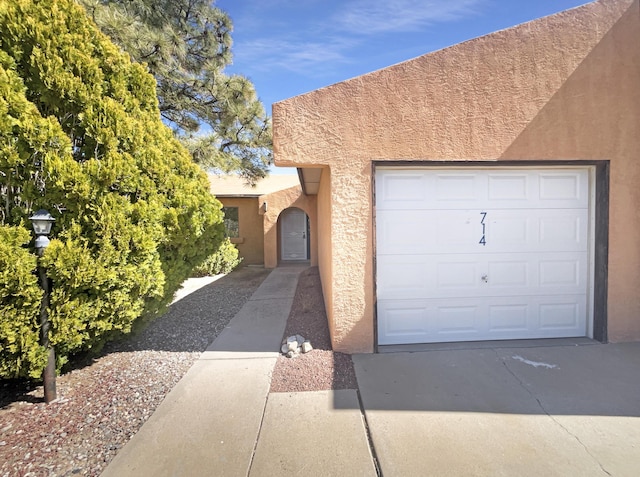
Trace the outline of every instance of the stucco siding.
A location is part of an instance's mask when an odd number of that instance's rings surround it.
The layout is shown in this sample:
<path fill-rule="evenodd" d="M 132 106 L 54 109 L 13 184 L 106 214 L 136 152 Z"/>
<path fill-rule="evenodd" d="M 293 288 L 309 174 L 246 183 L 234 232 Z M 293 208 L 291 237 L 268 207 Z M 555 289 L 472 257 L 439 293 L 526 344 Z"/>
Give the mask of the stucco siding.
<path fill-rule="evenodd" d="M 296 186 L 284 190 L 260 196 L 258 202 L 262 208 L 266 202 L 267 210 L 264 214 L 264 263 L 266 268 L 274 268 L 278 266 L 280 245 L 278 229 L 278 220 L 282 212 L 288 208 L 294 207 L 302 210 L 308 215 L 310 228 L 309 234 L 310 246 L 310 256 L 309 258 L 311 266 L 316 266 L 318 261 L 318 243 L 316 197 L 304 195 L 300 186 Z"/>
<path fill-rule="evenodd" d="M 331 169 L 325 168 L 322 172 L 317 198 L 318 247 L 318 264 L 330 333 L 332 340 L 335 335 L 335 324 L 336 318 L 333 308 L 333 290 L 332 267 L 333 261 L 332 257 L 331 236 Z"/>
<path fill-rule="evenodd" d="M 601 40 L 628 7 L 630 2 L 609 0 L 595 3 L 482 37 L 372 73 L 274 104 L 274 147 L 277 165 L 294 167 L 306 164 L 334 164 L 351 160 L 392 159 L 498 159 Z"/>
<path fill-rule="evenodd" d="M 258 199 L 254 197 L 250 198 L 243 198 L 217 197 L 225 207 L 238 207 L 239 231 L 239 238 L 240 243 L 235 243 L 240 255 L 243 258 L 242 265 L 257 264 L 262 264 L 264 260 L 263 221 L 262 217 L 258 212 Z M 232 239 L 232 243 L 239 241 Z"/>
<path fill-rule="evenodd" d="M 640 281 L 640 168 L 640 89 L 640 10 L 636 1 L 576 69 L 503 154 L 502 158 L 528 159 L 533 150 L 537 158 L 603 159 L 610 160 L 610 194 L 608 331 L 609 341 L 640 340 L 640 301 L 636 289 Z"/>
<path fill-rule="evenodd" d="M 275 162 L 281 166 L 328 165 L 331 170 L 329 185 L 322 183 L 318 203 L 320 231 L 330 234 L 330 241 L 320 236 L 320 263 L 335 348 L 352 352 L 371 351 L 374 341 L 374 251 L 371 161 L 446 161 L 611 160 L 608 328 L 610 341 L 640 339 L 640 296 L 636 291 L 640 278 L 640 197 L 638 156 L 640 149 L 640 13 L 637 0 L 603 0 L 444 49 L 385 69 L 273 105 Z"/>

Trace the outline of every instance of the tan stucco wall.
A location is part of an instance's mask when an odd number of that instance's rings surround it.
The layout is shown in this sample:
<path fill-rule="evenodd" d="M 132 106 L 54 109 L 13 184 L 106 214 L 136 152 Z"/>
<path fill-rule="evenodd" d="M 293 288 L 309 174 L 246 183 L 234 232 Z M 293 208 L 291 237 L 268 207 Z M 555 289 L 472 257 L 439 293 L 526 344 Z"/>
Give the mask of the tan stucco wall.
<path fill-rule="evenodd" d="M 611 160 L 611 170 L 608 328 L 610 341 L 640 339 L 640 295 L 636 290 L 640 277 L 640 186 L 640 164 L 640 14 L 637 0 L 604 0 L 473 40 L 403 63 L 273 105 L 275 162 L 281 166 L 329 166 L 330 180 L 323 181 L 318 199 L 320 232 L 332 236 L 328 241 L 320 237 L 319 258 L 334 347 L 342 352 L 372 351 L 374 342 L 374 311 L 372 161 L 513 160 Z"/>
<path fill-rule="evenodd" d="M 303 194 L 301 186 L 296 186 L 270 194 L 260 196 L 258 200 L 261 207 L 266 201 L 267 205 L 267 210 L 264 214 L 264 227 L 263 231 L 264 241 L 264 260 L 265 268 L 274 268 L 278 266 L 280 246 L 278 226 L 278 219 L 283 211 L 293 207 L 303 210 L 309 218 L 310 262 L 311 266 L 317 266 L 318 260 L 318 242 L 317 219 L 316 197 Z"/>
<path fill-rule="evenodd" d="M 240 256 L 243 257 L 242 265 L 258 264 L 262 264 L 264 260 L 263 219 L 258 210 L 258 198 L 254 197 L 230 198 L 232 197 L 217 197 L 220 202 L 226 207 L 238 207 L 240 244 L 237 240 L 232 239 L 239 251 Z"/>
<path fill-rule="evenodd" d="M 318 263 L 325 302 L 325 307 L 329 324 L 329 328 L 332 341 L 335 341 L 336 334 L 336 317 L 334 313 L 333 300 L 333 284 L 332 275 L 333 267 L 331 223 L 332 222 L 331 205 L 331 172 L 329 168 L 324 168 L 322 172 L 317 198 L 318 238 Z"/>

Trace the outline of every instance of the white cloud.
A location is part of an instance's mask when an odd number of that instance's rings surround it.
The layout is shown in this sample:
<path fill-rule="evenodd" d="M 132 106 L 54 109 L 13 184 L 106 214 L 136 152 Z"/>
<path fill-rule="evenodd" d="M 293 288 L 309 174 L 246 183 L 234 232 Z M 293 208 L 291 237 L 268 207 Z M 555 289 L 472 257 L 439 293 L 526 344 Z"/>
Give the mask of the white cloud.
<path fill-rule="evenodd" d="M 345 53 L 352 45 L 350 41 L 345 41 L 330 39 L 325 43 L 319 42 L 298 41 L 291 39 L 261 39 L 246 42 L 238 46 L 236 53 L 243 56 L 244 61 L 252 59 L 259 60 L 259 69 L 266 70 L 273 68 L 279 68 L 298 73 L 318 73 L 317 68 L 326 68 L 328 64 L 345 63 L 349 61 Z M 254 67 L 258 66 L 255 62 Z"/>
<path fill-rule="evenodd" d="M 477 9 L 489 0 L 337 0 L 324 3 L 326 8 L 314 16 L 302 17 L 300 23 L 292 24 L 288 18 L 275 15 L 271 21 L 269 35 L 242 41 L 234 44 L 234 56 L 243 58 L 243 63 L 251 64 L 250 70 L 260 73 L 276 68 L 308 76 L 320 76 L 329 75 L 342 65 L 353 62 L 354 50 L 361 47 L 369 38 L 393 33 L 418 31 L 431 24 L 448 22 L 477 14 Z M 273 3 L 258 3 L 253 7 L 248 9 L 251 13 L 241 19 L 245 28 L 264 23 L 264 18 L 271 18 L 265 11 L 267 4 L 270 14 L 276 9 Z M 309 11 L 310 7 L 319 5 L 318 0 L 277 0 L 280 4 L 278 8 L 293 8 L 289 2 L 297 2 L 300 10 Z"/>
<path fill-rule="evenodd" d="M 388 0 L 384 1 L 368 0 L 355 0 L 345 4 L 345 8 L 334 16 L 335 25 L 345 32 L 363 35 L 419 30 L 429 24 L 453 21 L 476 13 L 475 8 L 486 2 L 483 0 Z"/>

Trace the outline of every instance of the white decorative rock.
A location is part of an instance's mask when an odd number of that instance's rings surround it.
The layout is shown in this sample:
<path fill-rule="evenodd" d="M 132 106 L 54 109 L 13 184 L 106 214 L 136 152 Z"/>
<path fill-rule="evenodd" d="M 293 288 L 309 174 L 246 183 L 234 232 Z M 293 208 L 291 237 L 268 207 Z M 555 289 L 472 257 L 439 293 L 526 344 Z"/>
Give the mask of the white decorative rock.
<path fill-rule="evenodd" d="M 292 358 L 296 356 L 296 353 L 293 351 L 288 351 L 285 356 L 288 358 Z"/>
<path fill-rule="evenodd" d="M 287 342 L 287 347 L 289 351 L 291 351 L 295 352 L 298 350 L 299 346 L 297 341 L 293 341 L 291 342 Z"/>
<path fill-rule="evenodd" d="M 285 354 L 289 351 L 289 349 L 286 343 L 284 343 L 281 347 L 281 351 L 284 355 Z"/>
<path fill-rule="evenodd" d="M 311 344 L 310 341 L 306 340 L 308 341 L 304 341 L 302 345 L 302 353 L 307 353 L 311 351 L 313 349 Z"/>

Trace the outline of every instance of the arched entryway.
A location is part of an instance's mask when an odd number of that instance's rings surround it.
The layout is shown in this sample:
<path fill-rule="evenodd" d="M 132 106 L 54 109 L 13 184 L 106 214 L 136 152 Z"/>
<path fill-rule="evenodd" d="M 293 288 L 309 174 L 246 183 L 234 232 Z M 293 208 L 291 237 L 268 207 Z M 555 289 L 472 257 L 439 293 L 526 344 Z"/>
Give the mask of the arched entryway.
<path fill-rule="evenodd" d="M 285 261 L 304 261 L 309 260 L 309 220 L 307 215 L 303 210 L 296 208 L 290 208 L 283 211 L 279 218 L 280 244 L 280 260 Z"/>

